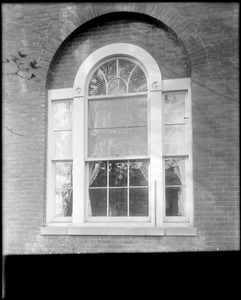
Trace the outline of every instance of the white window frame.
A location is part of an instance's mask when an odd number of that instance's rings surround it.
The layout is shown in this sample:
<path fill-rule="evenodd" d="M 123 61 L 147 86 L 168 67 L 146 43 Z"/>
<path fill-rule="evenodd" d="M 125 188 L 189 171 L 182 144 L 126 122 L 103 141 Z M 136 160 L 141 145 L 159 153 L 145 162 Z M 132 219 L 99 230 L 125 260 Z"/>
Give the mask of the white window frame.
<path fill-rule="evenodd" d="M 174 235 L 179 232 L 182 235 L 196 235 L 196 229 L 193 228 L 193 199 L 192 176 L 192 154 L 191 105 L 191 82 L 190 78 L 167 80 L 162 80 L 160 69 L 152 56 L 145 50 L 137 46 L 126 43 L 117 43 L 102 47 L 91 54 L 81 65 L 76 75 L 73 88 L 50 90 L 48 93 L 48 116 L 49 120 L 48 141 L 47 196 L 47 207 L 46 222 L 47 227 L 42 228 L 42 234 L 78 234 L 127 234 L 135 234 Z M 87 112 L 86 89 L 86 85 L 92 70 L 103 61 L 113 56 L 125 56 L 135 60 L 139 64 L 145 72 L 147 77 L 148 87 L 147 100 L 150 105 L 150 114 L 148 127 L 151 131 L 148 139 L 150 142 L 148 146 L 150 161 L 150 217 L 149 221 L 130 221 L 120 222 L 117 216 L 115 222 L 102 221 L 92 222 L 87 221 L 86 216 L 86 210 L 87 200 L 86 193 L 88 184 L 86 174 L 87 149 L 86 144 L 86 116 Z M 165 186 L 164 188 L 163 139 L 162 141 L 163 119 L 162 115 L 163 109 L 163 94 L 166 92 L 187 91 L 187 105 L 188 123 L 186 134 L 190 141 L 188 144 L 188 165 L 187 169 L 188 173 L 187 183 L 188 187 L 187 200 L 187 218 L 173 217 L 164 217 L 165 204 L 164 200 Z M 73 129 L 72 133 L 73 141 L 73 217 L 68 219 L 64 218 L 58 222 L 53 218 L 54 214 L 53 179 L 53 165 L 51 156 L 52 112 L 52 105 L 53 101 L 62 101 L 65 99 L 73 99 Z M 186 227 L 191 229 L 188 232 L 182 229 Z M 109 228 L 106 232 L 104 228 Z M 177 228 L 177 232 L 172 229 Z M 57 230 L 54 229 L 56 225 Z"/>

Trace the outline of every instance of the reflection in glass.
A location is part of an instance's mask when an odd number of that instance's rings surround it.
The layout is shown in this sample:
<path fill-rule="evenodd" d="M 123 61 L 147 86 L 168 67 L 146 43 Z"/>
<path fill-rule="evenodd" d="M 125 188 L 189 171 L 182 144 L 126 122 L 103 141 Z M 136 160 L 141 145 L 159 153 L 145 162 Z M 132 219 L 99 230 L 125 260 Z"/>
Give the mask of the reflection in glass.
<path fill-rule="evenodd" d="M 113 188 L 109 189 L 109 215 L 112 216 L 127 216 L 127 188 Z"/>
<path fill-rule="evenodd" d="M 168 126 L 165 126 L 165 154 L 184 154 L 185 152 L 185 125 L 172 125 Z"/>
<path fill-rule="evenodd" d="M 136 66 L 133 71 L 129 79 L 129 83 L 128 90 L 129 93 L 134 93 L 147 91 L 147 82 L 146 77 L 144 73 L 140 67 L 138 66 Z"/>
<path fill-rule="evenodd" d="M 120 94 L 127 93 L 127 86 L 125 82 L 123 82 L 125 81 L 119 78 L 117 78 L 112 80 L 111 80 L 108 85 L 108 93 L 109 95 L 114 94 Z"/>
<path fill-rule="evenodd" d="M 71 129 L 72 127 L 72 103 L 68 102 L 63 102 L 59 103 L 54 103 L 54 130 L 62 130 Z"/>
<path fill-rule="evenodd" d="M 108 129 L 108 155 L 111 156 L 124 156 L 128 154 L 128 137 L 126 128 L 120 128 L 116 129 Z"/>
<path fill-rule="evenodd" d="M 68 158 L 72 157 L 72 131 L 57 131 L 59 132 L 54 132 L 54 157 L 57 158 Z"/>
<path fill-rule="evenodd" d="M 88 95 L 90 96 L 99 95 L 105 95 L 106 93 L 106 86 L 105 79 L 102 72 L 98 69 L 93 75 L 89 83 L 88 91 Z"/>
<path fill-rule="evenodd" d="M 106 146 L 107 142 L 107 138 L 106 133 L 107 135 L 107 130 L 105 129 L 89 129 L 88 132 L 88 150 L 89 156 L 96 157 L 102 157 L 107 155 L 107 148 Z"/>
<path fill-rule="evenodd" d="M 129 215 L 132 216 L 148 216 L 148 188 L 130 188 L 129 193 Z"/>
<path fill-rule="evenodd" d="M 89 197 L 90 201 L 89 212 L 89 216 L 107 216 L 107 189 L 89 189 Z"/>
<path fill-rule="evenodd" d="M 108 127 L 125 127 L 127 124 L 127 99 L 114 100 L 112 99 L 108 101 Z"/>
<path fill-rule="evenodd" d="M 147 101 L 146 97 L 144 98 L 135 98 L 131 99 L 131 97 L 128 102 L 128 109 L 129 113 L 128 118 L 128 125 L 131 126 L 147 126 Z"/>
<path fill-rule="evenodd" d="M 88 123 L 89 128 L 106 128 L 107 126 L 107 101 L 103 100 L 92 100 L 88 102 Z"/>
<path fill-rule="evenodd" d="M 110 161 L 109 164 L 109 186 L 113 187 L 114 186 L 127 186 L 127 176 L 128 164 L 127 162 L 115 161 Z"/>
<path fill-rule="evenodd" d="M 95 162 L 90 162 L 89 165 L 89 186 L 92 187 L 106 187 L 107 185 L 107 162 L 105 161 L 97 161 Z"/>
<path fill-rule="evenodd" d="M 166 216 L 184 216 L 185 206 L 184 208 L 185 202 L 185 187 L 166 187 Z"/>
<path fill-rule="evenodd" d="M 168 185 L 185 185 L 185 158 L 184 158 L 178 157 L 180 158 L 166 158 L 165 161 L 165 184 Z"/>
<path fill-rule="evenodd" d="M 129 185 L 132 186 L 147 186 L 148 184 L 148 172 L 149 160 L 136 160 L 134 161 L 130 161 L 129 164 Z"/>
<path fill-rule="evenodd" d="M 145 127 L 138 127 L 136 128 L 128 128 L 128 132 L 129 150 L 129 155 L 142 155 L 147 154 L 147 128 Z"/>
<path fill-rule="evenodd" d="M 73 193 L 72 189 L 57 189 L 55 193 L 55 202 L 56 204 L 55 209 L 55 213 L 56 217 L 59 217 L 72 216 L 72 209 L 73 197 Z"/>
<path fill-rule="evenodd" d="M 183 93 L 181 94 L 166 94 L 165 97 L 165 119 L 165 123 L 182 123 L 186 120 L 184 120 L 185 114 L 185 94 Z"/>
<path fill-rule="evenodd" d="M 117 68 L 116 59 L 115 59 L 113 60 L 112 60 L 104 64 L 100 67 L 100 69 L 103 73 L 105 76 L 107 80 L 108 83 L 109 81 L 117 76 Z"/>
<path fill-rule="evenodd" d="M 73 181 L 72 168 L 72 162 L 56 162 L 55 165 L 56 186 L 57 189 L 63 189 L 72 188 Z"/>
<path fill-rule="evenodd" d="M 119 71 L 119 77 L 123 78 L 126 81 L 128 81 L 129 76 L 131 72 L 135 65 L 133 62 L 127 60 L 121 59 L 119 59 L 119 63 L 118 67 Z"/>

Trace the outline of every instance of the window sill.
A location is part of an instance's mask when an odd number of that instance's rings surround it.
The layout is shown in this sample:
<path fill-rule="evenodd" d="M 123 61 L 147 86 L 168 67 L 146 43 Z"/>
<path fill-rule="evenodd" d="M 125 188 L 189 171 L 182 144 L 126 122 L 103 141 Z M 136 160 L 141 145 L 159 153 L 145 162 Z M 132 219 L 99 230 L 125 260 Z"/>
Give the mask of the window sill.
<path fill-rule="evenodd" d="M 78 226 L 74 225 L 70 226 L 69 225 L 65 226 L 57 226 L 51 225 L 53 226 L 41 227 L 41 234 L 44 235 L 112 235 L 116 236 L 120 235 L 139 236 L 165 236 L 163 235 L 170 236 L 197 236 L 197 230 L 195 227 L 185 226 L 175 227 L 142 227 L 115 227 L 103 226 L 99 227 L 89 226 Z"/>

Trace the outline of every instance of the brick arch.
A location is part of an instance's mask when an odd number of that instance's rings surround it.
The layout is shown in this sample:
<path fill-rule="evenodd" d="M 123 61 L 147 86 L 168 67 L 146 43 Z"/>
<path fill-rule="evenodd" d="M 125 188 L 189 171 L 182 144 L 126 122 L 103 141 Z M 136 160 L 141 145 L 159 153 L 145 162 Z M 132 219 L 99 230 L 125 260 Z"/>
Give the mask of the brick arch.
<path fill-rule="evenodd" d="M 199 71 L 204 68 L 207 68 L 208 62 L 205 48 L 200 37 L 197 32 L 194 31 L 191 24 L 185 20 L 177 10 L 168 7 L 168 4 L 162 3 L 116 3 L 114 4 L 96 3 L 84 8 L 76 3 L 71 6 L 71 14 L 51 35 L 45 48 L 43 51 L 39 61 L 42 67 L 42 75 L 46 75 L 50 66 L 51 61 L 61 45 L 71 33 L 72 33 L 79 27 L 85 23 L 95 18 L 109 13 L 122 12 L 130 12 L 144 14 L 157 20 L 164 24 L 171 32 L 173 32 L 186 49 L 190 59 L 192 72 Z"/>

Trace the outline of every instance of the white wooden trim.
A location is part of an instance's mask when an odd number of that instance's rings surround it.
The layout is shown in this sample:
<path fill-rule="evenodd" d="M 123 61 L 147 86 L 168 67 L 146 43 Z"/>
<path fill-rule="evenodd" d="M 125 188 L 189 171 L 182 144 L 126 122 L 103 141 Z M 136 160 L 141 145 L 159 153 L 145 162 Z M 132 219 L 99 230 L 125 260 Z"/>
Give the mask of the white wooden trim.
<path fill-rule="evenodd" d="M 80 67 L 75 78 L 73 87 L 74 91 L 74 95 L 79 96 L 85 94 L 85 84 L 86 84 L 85 80 L 87 79 L 90 72 L 95 66 L 101 62 L 101 60 L 106 59 L 114 55 L 125 55 L 129 57 L 136 58 L 140 62 L 141 62 L 147 73 L 150 85 L 149 90 L 156 89 L 161 89 L 161 85 L 162 81 L 161 74 L 160 70 L 156 62 L 152 56 L 145 50 L 135 45 L 127 43 L 115 43 L 102 47 L 90 54 Z"/>
<path fill-rule="evenodd" d="M 73 223 L 84 223 L 85 189 L 85 156 L 84 151 L 85 153 L 84 137 L 85 131 L 84 133 L 85 127 L 85 103 L 83 95 L 82 97 L 74 97 L 73 106 L 73 190 L 74 188 L 73 195 Z"/>
<path fill-rule="evenodd" d="M 163 80 L 162 91 L 165 92 L 170 91 L 174 91 L 178 92 L 180 89 L 180 91 L 185 90 L 190 90 L 191 86 L 191 79 L 189 78 L 180 78 L 182 79 L 177 79 Z"/>
<path fill-rule="evenodd" d="M 48 96 L 49 100 L 58 100 L 69 99 L 73 99 L 73 88 L 66 88 L 62 89 L 57 89 L 49 90 L 48 92 Z"/>

